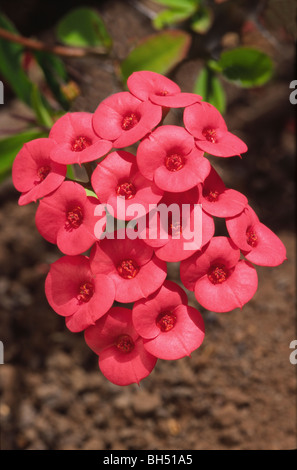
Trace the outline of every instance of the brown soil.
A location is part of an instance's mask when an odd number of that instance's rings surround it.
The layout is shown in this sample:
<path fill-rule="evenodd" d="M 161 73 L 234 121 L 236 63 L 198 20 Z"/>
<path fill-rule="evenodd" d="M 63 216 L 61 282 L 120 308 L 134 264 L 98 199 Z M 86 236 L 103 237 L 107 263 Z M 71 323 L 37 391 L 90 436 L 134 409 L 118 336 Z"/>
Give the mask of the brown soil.
<path fill-rule="evenodd" d="M 85 344 L 82 334 L 74 334 L 67 330 L 63 320 L 50 309 L 44 294 L 44 281 L 49 265 L 60 256 L 58 250 L 40 237 L 34 224 L 35 204 L 19 207 L 17 203 L 18 196 L 9 179 L 0 188 L 0 310 L 0 339 L 4 344 L 4 365 L 0 365 L 0 390 L 1 448 L 10 450 L 83 449 L 111 450 L 208 449 L 296 449 L 296 367 L 290 363 L 290 342 L 296 339 L 295 292 L 294 162 L 295 142 L 292 127 L 294 107 L 289 102 L 289 83 L 293 78 L 293 45 L 285 42 L 280 50 L 273 49 L 277 67 L 277 77 L 262 89 L 243 91 L 225 83 L 229 104 L 226 120 L 230 128 L 246 141 L 250 152 L 242 159 L 212 160 L 227 185 L 244 192 L 263 222 L 276 232 L 286 246 L 288 260 L 277 268 L 257 267 L 259 287 L 255 296 L 243 309 L 224 314 L 205 311 L 198 306 L 193 295 L 189 293 L 190 303 L 200 309 L 205 320 L 206 336 L 203 345 L 189 357 L 175 361 L 158 361 L 154 371 L 137 386 L 119 387 L 109 383 L 99 371 L 96 357 Z M 100 100 L 121 89 L 113 74 L 113 60 L 87 59 L 69 62 L 69 70 L 74 73 L 82 91 L 72 110 L 94 111 Z M 153 31 L 149 19 L 129 3 L 114 1 L 103 3 L 102 13 L 114 40 L 114 55 L 122 60 L 135 41 Z M 190 91 L 201 62 L 195 58 L 184 64 L 172 75 L 184 91 Z M 11 110 L 20 105 L 13 100 L 0 111 L 0 126 L 17 125 L 11 117 Z M 244 42 L 269 48 L 274 46 L 258 32 L 256 37 L 245 35 Z M 172 264 L 167 277 L 178 281 L 178 264 Z M 175 123 L 180 120 L 181 114 L 175 111 L 168 119 Z"/>

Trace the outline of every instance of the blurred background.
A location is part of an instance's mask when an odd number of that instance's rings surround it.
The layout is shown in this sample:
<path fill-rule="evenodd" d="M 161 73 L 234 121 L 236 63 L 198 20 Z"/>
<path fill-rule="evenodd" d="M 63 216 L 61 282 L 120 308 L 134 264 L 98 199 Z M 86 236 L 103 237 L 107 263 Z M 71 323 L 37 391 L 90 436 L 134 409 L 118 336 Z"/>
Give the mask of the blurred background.
<path fill-rule="evenodd" d="M 8 450 L 60 450 L 263 449 L 296 449 L 296 367 L 289 362 L 291 340 L 297 339 L 295 304 L 295 107 L 290 101 L 290 84 L 295 78 L 296 0 L 271 0 L 249 1 L 215 0 L 65 1 L 55 4 L 46 0 L 0 0 L 0 79 L 3 84 L 5 102 L 0 107 L 0 339 L 4 345 L 4 365 L 0 365 L 0 395 L 1 448 Z M 175 361 L 158 361 L 154 371 L 137 386 L 119 387 L 109 383 L 99 371 L 95 354 L 86 346 L 82 334 L 74 334 L 67 330 L 63 319 L 52 311 L 45 298 L 44 281 L 50 264 L 61 256 L 57 248 L 43 240 L 37 231 L 34 220 L 36 204 L 18 207 L 18 194 L 11 183 L 11 167 L 14 157 L 24 142 L 47 134 L 54 121 L 66 111 L 93 111 L 104 98 L 125 88 L 126 78 L 135 70 L 153 70 L 175 80 L 184 92 L 197 92 L 222 112 L 230 130 L 246 141 L 249 150 L 242 158 L 209 158 L 227 185 L 244 193 L 262 221 L 278 235 L 286 246 L 288 259 L 278 268 L 258 267 L 259 287 L 255 296 L 243 309 L 224 314 L 206 311 L 196 304 L 195 298 L 189 293 L 190 304 L 197 307 L 204 316 L 206 335 L 203 345 L 189 357 Z M 182 110 L 172 110 L 164 123 L 182 124 Z M 172 264 L 168 269 L 168 278 L 179 282 L 179 264 Z"/>

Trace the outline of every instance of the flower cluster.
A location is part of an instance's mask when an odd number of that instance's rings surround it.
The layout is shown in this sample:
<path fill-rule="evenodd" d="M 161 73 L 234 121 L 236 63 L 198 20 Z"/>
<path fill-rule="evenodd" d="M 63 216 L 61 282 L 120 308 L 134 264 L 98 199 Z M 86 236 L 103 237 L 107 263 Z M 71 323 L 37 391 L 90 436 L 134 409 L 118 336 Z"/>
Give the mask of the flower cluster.
<path fill-rule="evenodd" d="M 12 176 L 15 187 L 20 192 L 19 205 L 39 201 L 36 213 L 36 226 L 41 235 L 49 242 L 57 245 L 63 256 L 51 264 L 45 283 L 45 293 L 50 305 L 57 314 L 64 317 L 67 328 L 73 332 L 83 332 L 86 343 L 99 356 L 99 368 L 109 381 L 119 385 L 138 383 L 152 371 L 158 359 L 173 360 L 188 356 L 203 343 L 205 331 L 203 317 L 197 309 L 189 305 L 186 289 L 193 291 L 198 302 L 204 309 L 219 312 L 227 312 L 244 306 L 255 294 L 258 283 L 257 272 L 254 265 L 277 266 L 286 259 L 286 250 L 280 239 L 260 221 L 244 194 L 227 187 L 208 159 L 207 154 L 219 157 L 240 156 L 248 150 L 245 143 L 229 131 L 219 111 L 196 94 L 183 93 L 174 81 L 153 72 L 134 72 L 127 81 L 128 91 L 113 94 L 101 102 L 94 113 L 80 112 L 66 113 L 55 122 L 47 138 L 37 139 L 24 145 L 14 160 Z M 89 178 L 88 183 L 66 178 L 67 167 L 75 164 L 86 167 Z M 183 126 L 162 124 L 170 108 L 184 108 Z M 167 266 L 169 262 L 180 263 L 180 284 L 167 279 Z M 215 236 L 215 218 L 225 219 L 226 236 Z M 124 147 L 135 146 L 135 155 Z"/>

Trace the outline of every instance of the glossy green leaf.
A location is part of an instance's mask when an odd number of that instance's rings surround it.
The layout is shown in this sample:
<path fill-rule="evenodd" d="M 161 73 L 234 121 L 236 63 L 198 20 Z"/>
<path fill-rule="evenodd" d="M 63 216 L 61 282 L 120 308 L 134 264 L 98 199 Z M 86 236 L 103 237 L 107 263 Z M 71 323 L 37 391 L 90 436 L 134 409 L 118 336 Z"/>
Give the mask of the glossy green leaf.
<path fill-rule="evenodd" d="M 226 99 L 225 92 L 219 79 L 214 73 L 213 71 L 206 67 L 205 66 L 200 73 L 195 83 L 193 92 L 198 94 L 202 96 L 203 100 L 210 103 L 216 107 L 221 113 L 224 113 L 226 109 Z"/>
<path fill-rule="evenodd" d="M 110 48 L 112 44 L 112 40 L 106 29 L 103 21 L 98 13 L 93 9 L 81 7 L 73 10 L 66 14 L 59 22 L 56 30 L 58 39 L 63 43 L 67 45 L 81 47 L 90 47 L 103 46 L 107 48 Z"/>
<path fill-rule="evenodd" d="M 256 49 L 240 47 L 229 51 L 223 52 L 218 63 L 219 66 L 224 77 L 228 80 L 242 87 L 256 87 L 264 84 L 272 77 L 274 68 L 272 60 L 270 59 L 268 55 Z"/>
<path fill-rule="evenodd" d="M 146 70 L 156 72 L 165 75 L 176 66 L 179 62 L 185 58 L 189 49 L 191 43 L 191 39 L 190 35 L 183 31 L 177 30 L 169 31 L 158 33 L 147 38 L 136 46 L 128 56 L 121 64 L 121 73 L 123 81 L 126 82 L 127 78 L 135 71 Z"/>
<path fill-rule="evenodd" d="M 45 132 L 38 129 L 31 129 L 24 132 L 11 136 L 4 138 L 0 140 L 0 181 L 4 179 L 10 173 L 13 162 L 17 154 L 25 143 L 38 138 L 43 137 L 47 137 L 48 133 Z"/>
<path fill-rule="evenodd" d="M 17 96 L 28 105 L 30 106 L 31 100 L 32 87 L 33 85 L 25 73 L 21 66 L 21 60 L 24 49 L 23 46 L 4 39 L 0 38 L 0 71 L 3 76 Z M 0 27 L 17 34 L 18 32 L 10 21 L 2 14 L 0 14 Z"/>
<path fill-rule="evenodd" d="M 212 12 L 210 9 L 206 8 L 202 7 L 204 8 L 200 8 L 198 12 L 193 16 L 191 24 L 191 29 L 195 32 L 200 34 L 204 34 L 209 30 L 211 26 L 213 21 L 213 17 Z"/>

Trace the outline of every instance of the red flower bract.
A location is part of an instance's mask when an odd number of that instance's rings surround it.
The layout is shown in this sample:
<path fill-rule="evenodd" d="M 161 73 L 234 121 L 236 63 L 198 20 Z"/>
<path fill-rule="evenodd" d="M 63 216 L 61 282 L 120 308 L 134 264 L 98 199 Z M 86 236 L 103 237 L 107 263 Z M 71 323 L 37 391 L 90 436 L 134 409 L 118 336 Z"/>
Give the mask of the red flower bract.
<path fill-rule="evenodd" d="M 156 292 L 146 299 L 140 300 L 134 304 L 132 316 L 133 324 L 136 330 L 144 340 L 144 346 L 146 350 L 155 356 L 161 359 L 172 360 L 178 359 L 190 354 L 202 344 L 204 337 L 204 324 L 203 319 L 199 311 L 194 308 L 187 305 L 187 296 L 183 289 L 175 283 L 171 281 L 165 281 L 162 287 Z"/>
<path fill-rule="evenodd" d="M 112 207 L 116 218 L 124 220 L 131 220 L 134 214 L 127 214 L 128 208 L 134 204 L 140 204 L 147 214 L 149 210 L 149 205 L 158 203 L 163 195 L 163 191 L 156 187 L 154 183 L 148 180 L 140 174 L 136 162 L 135 156 L 129 152 L 121 151 L 110 153 L 96 168 L 92 175 L 92 185 L 101 203 L 106 203 Z M 119 196 L 123 198 L 121 205 L 118 200 Z M 118 214 L 118 207 L 120 211 Z"/>
<path fill-rule="evenodd" d="M 227 126 L 222 116 L 216 108 L 209 103 L 205 102 L 201 102 L 186 108 L 184 112 L 184 123 L 187 130 L 195 137 L 196 146 L 200 149 L 210 154 L 220 157 L 229 157 L 242 154 L 247 151 L 247 147 L 245 143 L 235 135 L 228 131 Z"/>
<path fill-rule="evenodd" d="M 150 212 L 147 217 L 148 221 L 145 233 L 139 233 L 146 244 L 153 247 L 157 257 L 167 262 L 176 262 L 181 261 L 189 257 L 203 246 L 210 241 L 214 234 L 215 228 L 213 218 L 206 213 L 198 206 L 200 203 L 200 197 L 199 188 L 195 187 L 190 190 L 180 193 L 172 193 L 166 192 L 157 207 Z"/>
<path fill-rule="evenodd" d="M 47 276 L 45 284 L 45 291 L 48 302 L 56 313 L 65 317 L 67 327 L 74 332 L 78 332 L 83 330 L 94 323 L 112 307 L 115 295 L 115 289 L 113 281 L 105 275 L 100 274 L 96 274 L 91 271 L 89 260 L 86 256 L 80 255 L 75 256 L 64 256 L 53 263 Z"/>
<path fill-rule="evenodd" d="M 253 209 L 249 205 L 240 215 L 226 219 L 226 224 L 230 237 L 242 252 L 246 259 L 255 264 L 265 266 L 279 266 L 286 258 L 286 249 L 279 237 L 260 221 Z"/>
<path fill-rule="evenodd" d="M 203 209 L 208 213 L 216 217 L 231 217 L 241 213 L 248 203 L 247 198 L 241 193 L 235 190 L 227 188 L 218 174 L 213 167 L 202 185 L 202 196 L 201 201 Z"/>
<path fill-rule="evenodd" d="M 196 300 L 205 308 L 217 312 L 225 312 L 230 311 L 238 307 L 242 308 L 253 296 L 257 289 L 258 282 L 257 273 L 254 267 L 248 262 L 244 260 L 240 260 L 240 251 L 228 237 L 213 237 L 211 241 L 202 250 L 191 257 L 181 262 L 180 269 L 180 274 L 181 280 L 186 288 L 195 292 Z"/>
<path fill-rule="evenodd" d="M 36 226 L 41 235 L 48 241 L 57 245 L 64 254 L 73 255 L 81 254 L 90 248 L 96 240 L 94 232 L 94 227 L 97 219 L 94 215 L 95 208 L 98 203 L 97 199 L 93 197 L 87 197 L 85 190 L 80 184 L 74 182 L 66 181 L 52 194 L 43 198 L 40 203 L 36 213 Z"/>
<path fill-rule="evenodd" d="M 152 355 L 144 349 L 143 340 L 135 330 L 132 323 L 132 310 L 121 307 L 112 307 L 109 312 L 96 322 L 95 326 L 91 326 L 85 330 L 85 340 L 88 345 L 99 357 L 99 367 L 104 376 L 114 384 L 123 386 L 139 382 L 150 374 L 156 364 L 157 358 Z"/>
<path fill-rule="evenodd" d="M 56 143 L 52 139 L 44 138 L 40 138 L 31 141 L 25 144 L 17 155 L 14 161 L 12 171 L 12 177 L 15 188 L 22 193 L 19 199 L 19 205 L 25 205 L 49 194 L 59 187 L 65 179 L 67 166 L 54 162 L 50 157 L 51 151 L 56 147 Z"/>
<path fill-rule="evenodd" d="M 133 229 L 122 229 L 115 233 L 116 238 L 112 239 L 105 238 L 95 245 L 92 249 L 90 256 L 92 270 L 97 273 L 107 274 L 114 282 L 116 287 L 115 300 L 119 302 L 126 303 L 133 302 L 149 295 L 155 291 L 161 286 L 165 279 L 167 274 L 167 267 L 165 262 L 160 260 L 155 256 L 152 248 L 148 246 L 141 239 L 133 239 Z"/>
<path fill-rule="evenodd" d="M 192 93 L 182 93 L 179 86 L 174 82 L 168 78 L 160 74 L 149 71 L 139 71 L 131 74 L 127 81 L 127 85 L 131 93 L 139 99 L 143 101 L 149 100 L 153 103 L 164 107 L 173 108 L 186 107 L 202 100 L 200 96 Z"/>
<path fill-rule="evenodd" d="M 75 112 L 73 113 L 67 113 L 57 120 L 50 132 L 49 136 L 58 144 L 51 153 L 51 158 L 57 162 L 67 164 L 80 164 L 96 160 L 108 153 L 112 147 L 111 141 L 101 139 L 94 131 L 92 127 L 92 122 L 93 114 L 85 112 Z"/>
<path fill-rule="evenodd" d="M 102 101 L 94 113 L 93 122 L 93 126 L 96 133 L 102 138 L 112 141 L 114 148 L 120 148 L 134 144 L 148 133 L 161 121 L 162 115 L 162 111 L 160 107 L 149 102 L 143 102 L 128 92 L 120 92 L 114 94 Z"/>
<path fill-rule="evenodd" d="M 195 148 L 193 137 L 182 127 L 170 125 L 160 127 L 155 130 L 140 143 L 137 150 L 137 162 L 139 169 L 143 176 L 152 181 L 160 188 L 165 191 L 172 192 L 181 192 L 192 188 L 203 181 L 209 173 L 211 167 L 209 161 L 203 157 L 203 152 Z"/>

